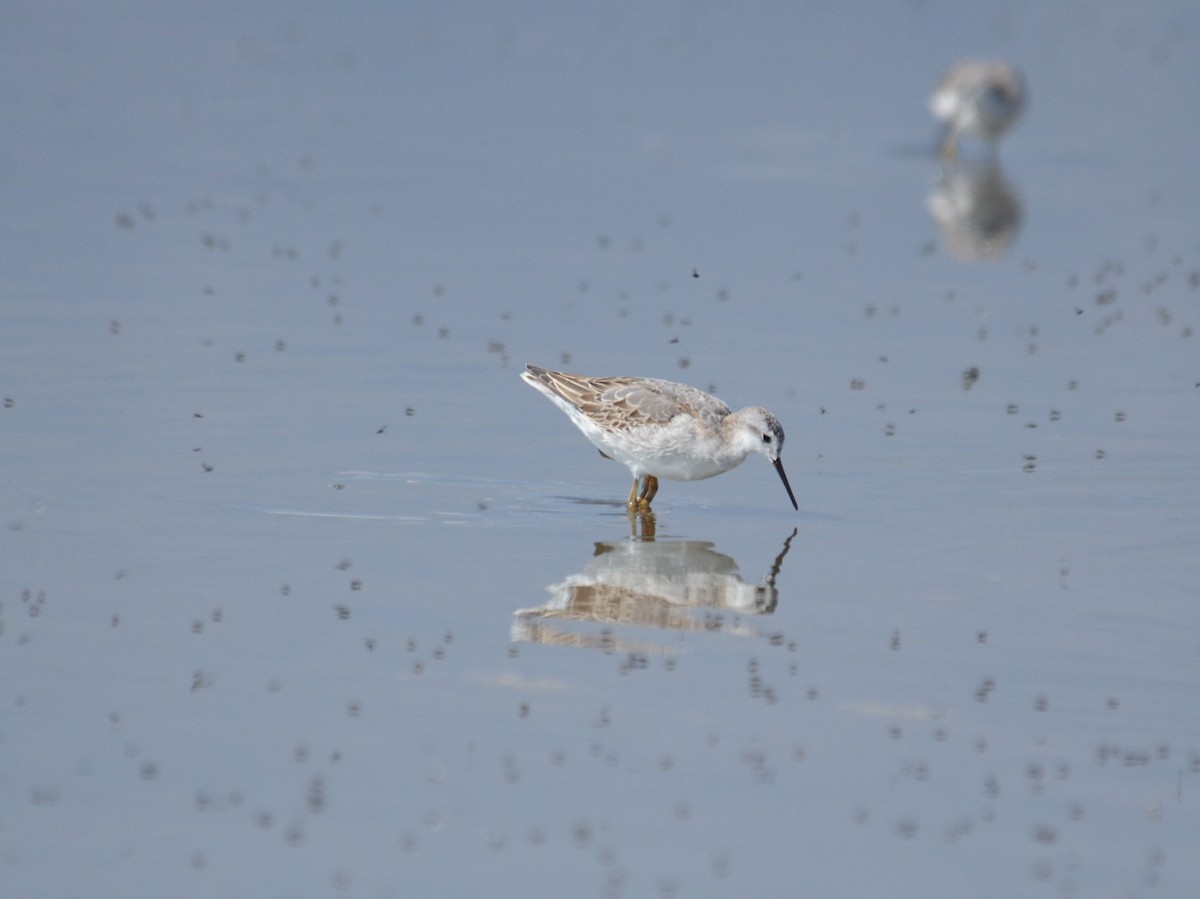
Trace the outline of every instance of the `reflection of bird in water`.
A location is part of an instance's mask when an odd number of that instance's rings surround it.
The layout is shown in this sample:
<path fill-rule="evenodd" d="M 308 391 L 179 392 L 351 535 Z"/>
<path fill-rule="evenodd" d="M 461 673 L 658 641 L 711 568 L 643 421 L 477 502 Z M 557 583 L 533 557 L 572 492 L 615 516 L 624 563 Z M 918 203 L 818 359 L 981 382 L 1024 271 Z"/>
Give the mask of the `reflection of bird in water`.
<path fill-rule="evenodd" d="M 604 455 L 627 466 L 635 479 L 627 502 L 630 510 L 648 510 L 658 488 L 658 478 L 687 481 L 709 478 L 738 467 L 750 452 L 757 452 L 773 463 L 794 506 L 798 507 L 779 457 L 785 436 L 777 419 L 762 407 L 751 407 L 735 412 L 717 398 L 689 386 L 663 380 L 627 377 L 597 378 L 552 371 L 529 365 L 521 377 L 555 403 Z"/>
<path fill-rule="evenodd" d="M 1022 213 L 1019 198 L 994 162 L 981 163 L 963 163 L 947 166 L 927 199 L 927 208 L 943 233 L 948 250 L 956 257 L 965 260 L 984 260 L 998 258 L 1011 244 L 1020 226 Z"/>
<path fill-rule="evenodd" d="M 554 627 L 555 623 L 594 623 L 685 630 L 729 631 L 723 612 L 745 615 L 770 614 L 775 610 L 779 596 L 774 582 L 797 531 L 793 529 L 763 582 L 756 584 L 743 581 L 734 558 L 714 550 L 710 541 L 633 541 L 595 544 L 594 556 L 583 571 L 547 588 L 552 598 L 541 606 L 515 611 L 511 635 L 514 641 L 594 646 L 607 649 L 619 648 L 616 639 L 610 631 L 590 635 Z"/>
<path fill-rule="evenodd" d="M 1026 95 L 1023 79 L 1013 67 L 1002 61 L 963 60 L 954 64 L 945 74 L 930 99 L 930 109 L 934 116 L 945 124 L 938 150 L 944 158 L 956 157 L 960 137 L 965 136 L 985 141 L 990 151 L 994 151 L 996 142 L 1018 117 L 1025 103 Z"/>

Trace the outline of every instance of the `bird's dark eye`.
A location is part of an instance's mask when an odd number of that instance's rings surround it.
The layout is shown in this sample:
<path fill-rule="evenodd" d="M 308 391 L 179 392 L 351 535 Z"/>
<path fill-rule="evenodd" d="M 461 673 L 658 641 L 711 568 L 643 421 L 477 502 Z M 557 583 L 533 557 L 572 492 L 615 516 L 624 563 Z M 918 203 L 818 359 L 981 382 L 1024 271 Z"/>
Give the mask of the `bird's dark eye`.
<path fill-rule="evenodd" d="M 762 439 L 764 443 L 768 444 L 772 442 L 772 436 L 769 434 L 763 434 Z"/>

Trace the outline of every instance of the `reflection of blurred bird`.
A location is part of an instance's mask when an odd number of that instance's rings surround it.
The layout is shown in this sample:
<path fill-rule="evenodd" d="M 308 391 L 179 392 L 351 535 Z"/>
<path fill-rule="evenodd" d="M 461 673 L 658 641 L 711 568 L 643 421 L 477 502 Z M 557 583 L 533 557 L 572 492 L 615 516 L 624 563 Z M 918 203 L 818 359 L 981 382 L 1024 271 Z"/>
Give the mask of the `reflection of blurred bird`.
<path fill-rule="evenodd" d="M 798 507 L 779 457 L 785 436 L 777 419 L 762 407 L 751 407 L 735 412 L 717 398 L 689 386 L 663 380 L 625 377 L 597 378 L 552 371 L 529 365 L 521 377 L 556 404 L 606 457 L 627 466 L 635 479 L 628 500 L 629 509 L 647 511 L 658 488 L 658 478 L 687 481 L 712 477 L 738 467 L 750 452 L 757 452 L 773 463 L 794 506 Z"/>
<path fill-rule="evenodd" d="M 993 153 L 996 142 L 1020 114 L 1026 98 L 1025 88 L 1020 73 L 1003 61 L 964 60 L 953 65 L 943 77 L 930 100 L 930 108 L 934 116 L 945 124 L 939 144 L 939 151 L 943 157 L 952 158 L 957 154 L 959 137 L 964 135 L 985 141 Z"/>
<path fill-rule="evenodd" d="M 960 164 L 947 166 L 927 200 L 927 208 L 943 233 L 948 250 L 956 257 L 965 260 L 983 260 L 998 258 L 1013 241 L 1021 223 L 1021 205 L 1016 193 L 1005 179 L 997 164 Z"/>

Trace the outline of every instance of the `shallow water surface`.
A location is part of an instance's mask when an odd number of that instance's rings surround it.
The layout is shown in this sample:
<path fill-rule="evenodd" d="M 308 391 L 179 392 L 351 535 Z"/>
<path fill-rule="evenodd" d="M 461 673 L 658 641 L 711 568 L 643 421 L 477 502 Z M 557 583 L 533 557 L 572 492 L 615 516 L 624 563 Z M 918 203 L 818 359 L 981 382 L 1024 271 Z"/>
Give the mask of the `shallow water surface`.
<path fill-rule="evenodd" d="M 1190 4 L 1024 9 L 1001 4 L 764 5 L 755 12 L 700 4 L 546 10 L 287 6 L 200 11 L 174 4 L 122 9 L 13 4 L 0 11 L 2 96 L 0 407 L 0 879 L 10 896 L 1169 896 L 1193 896 L 1200 884 L 1200 555 L 1200 200 L 1194 175 L 1200 15 Z M 760 458 L 711 481 L 663 483 L 650 517 L 627 515 L 628 477 L 517 376 L 526 362 L 585 373 L 668 377 L 777 414 L 798 511 Z M 925 99 L 946 64 L 969 54 L 1005 56 L 1024 69 L 1033 101 L 998 153 L 938 162 Z"/>

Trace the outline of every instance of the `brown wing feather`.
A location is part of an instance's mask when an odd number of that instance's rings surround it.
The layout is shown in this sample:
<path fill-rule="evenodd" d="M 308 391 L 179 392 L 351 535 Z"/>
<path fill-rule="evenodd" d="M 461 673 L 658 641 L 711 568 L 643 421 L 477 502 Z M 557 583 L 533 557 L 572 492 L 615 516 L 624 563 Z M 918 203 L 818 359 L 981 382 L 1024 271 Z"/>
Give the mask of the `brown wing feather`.
<path fill-rule="evenodd" d="M 661 380 L 624 377 L 597 378 L 547 370 L 530 365 L 528 369 L 538 380 L 605 429 L 617 431 L 641 424 L 665 424 L 681 413 L 689 413 L 712 428 L 732 410 L 719 401 L 689 386 Z"/>

